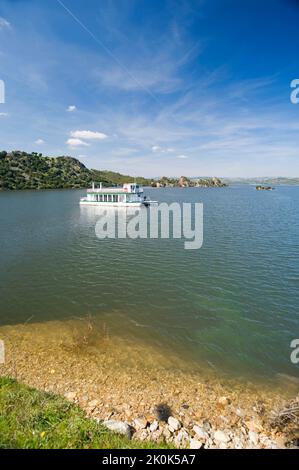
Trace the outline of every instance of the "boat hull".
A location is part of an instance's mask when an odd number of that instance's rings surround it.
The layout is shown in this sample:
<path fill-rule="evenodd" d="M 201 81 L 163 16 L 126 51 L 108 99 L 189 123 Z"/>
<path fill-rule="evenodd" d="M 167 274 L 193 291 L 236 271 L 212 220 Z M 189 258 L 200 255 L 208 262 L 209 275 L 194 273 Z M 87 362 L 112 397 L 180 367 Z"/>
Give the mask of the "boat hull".
<path fill-rule="evenodd" d="M 80 203 L 80 205 L 96 206 L 107 207 L 140 207 L 144 205 L 143 202 L 109 202 L 91 201 L 87 201 L 81 200 Z"/>

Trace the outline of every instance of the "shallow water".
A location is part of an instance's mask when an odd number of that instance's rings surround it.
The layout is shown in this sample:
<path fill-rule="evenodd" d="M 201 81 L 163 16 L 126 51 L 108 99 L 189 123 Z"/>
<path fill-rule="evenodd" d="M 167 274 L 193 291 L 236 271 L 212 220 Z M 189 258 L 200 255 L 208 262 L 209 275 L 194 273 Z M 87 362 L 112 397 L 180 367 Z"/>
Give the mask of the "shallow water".
<path fill-rule="evenodd" d="M 146 189 L 147 196 L 160 201 L 204 202 L 204 242 L 201 250 L 185 250 L 182 240 L 99 240 L 95 234 L 95 224 L 98 218 L 96 207 L 79 207 L 78 202 L 84 191 L 70 190 L 33 192 L 29 191 L 0 193 L 0 257 L 1 261 L 0 282 L 0 324 L 43 321 L 93 315 L 114 334 L 153 346 L 171 356 L 176 355 L 192 364 L 224 374 L 254 381 L 274 379 L 279 373 L 299 377 L 298 367 L 290 362 L 290 341 L 299 336 L 299 215 L 298 211 L 299 187 L 279 187 L 274 192 L 257 191 L 251 186 L 233 186 L 229 188 L 209 189 Z"/>

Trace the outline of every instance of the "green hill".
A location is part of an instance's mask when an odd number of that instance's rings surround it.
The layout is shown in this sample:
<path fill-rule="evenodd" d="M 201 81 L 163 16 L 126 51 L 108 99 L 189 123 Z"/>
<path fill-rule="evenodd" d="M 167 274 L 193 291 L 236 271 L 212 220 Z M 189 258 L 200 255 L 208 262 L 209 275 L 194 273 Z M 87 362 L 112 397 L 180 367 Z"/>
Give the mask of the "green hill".
<path fill-rule="evenodd" d="M 78 160 L 68 156 L 48 157 L 36 152 L 29 153 L 18 151 L 13 151 L 9 153 L 5 151 L 0 151 L 0 190 L 37 189 L 81 188 L 89 187 L 92 181 L 98 182 L 102 182 L 104 186 L 108 186 L 121 184 L 132 181 L 136 179 L 136 182 L 143 185 L 150 185 L 152 181 L 141 177 L 135 178 L 131 176 L 119 174 L 111 171 L 91 170 Z"/>

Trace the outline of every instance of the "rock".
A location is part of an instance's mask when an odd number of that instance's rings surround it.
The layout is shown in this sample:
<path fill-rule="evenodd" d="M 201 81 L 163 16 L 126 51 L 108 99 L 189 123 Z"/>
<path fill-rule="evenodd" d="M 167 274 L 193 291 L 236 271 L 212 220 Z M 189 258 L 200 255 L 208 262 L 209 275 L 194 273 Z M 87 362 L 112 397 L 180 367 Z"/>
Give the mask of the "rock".
<path fill-rule="evenodd" d="M 154 431 L 158 430 L 159 425 L 157 420 L 156 420 L 152 422 L 149 427 L 150 432 L 156 432 Z"/>
<path fill-rule="evenodd" d="M 72 401 L 76 399 L 76 394 L 77 396 L 76 392 L 68 392 L 65 394 L 65 398 L 67 398 L 67 399 Z"/>
<path fill-rule="evenodd" d="M 225 443 L 229 442 L 230 438 L 222 431 L 217 430 L 216 432 L 215 430 L 214 437 L 215 441 Z"/>
<path fill-rule="evenodd" d="M 171 433 L 169 429 L 167 428 L 166 427 L 163 431 L 163 435 L 167 441 L 171 436 Z"/>
<path fill-rule="evenodd" d="M 223 396 L 219 398 L 218 401 L 218 405 L 222 406 L 223 407 L 224 407 L 230 404 L 232 402 L 229 400 L 230 399 L 224 396 Z"/>
<path fill-rule="evenodd" d="M 158 442 L 162 440 L 162 430 L 158 429 L 157 430 L 151 433 L 150 438 L 153 441 Z"/>
<path fill-rule="evenodd" d="M 240 418 L 244 418 L 245 417 L 245 413 L 242 409 L 238 408 L 235 410 L 235 414 Z"/>
<path fill-rule="evenodd" d="M 182 408 L 186 410 L 190 408 L 191 407 L 187 404 L 185 403 L 181 405 Z"/>
<path fill-rule="evenodd" d="M 193 439 L 193 437 L 190 441 L 190 449 L 200 449 L 203 445 L 203 443 L 196 439 Z"/>
<path fill-rule="evenodd" d="M 212 428 L 210 423 L 208 422 L 210 421 L 205 420 L 203 423 L 203 427 L 204 431 L 208 432 L 207 433 L 211 431 L 211 427 Z"/>
<path fill-rule="evenodd" d="M 250 431 L 249 430 L 248 435 L 250 442 L 254 444 L 255 445 L 257 445 L 259 440 L 259 437 L 257 433 L 253 431 Z"/>
<path fill-rule="evenodd" d="M 235 439 L 234 437 L 233 444 L 233 448 L 236 449 L 243 449 L 243 444 L 241 439 L 236 437 Z"/>
<path fill-rule="evenodd" d="M 249 431 L 260 432 L 264 431 L 263 430 L 263 427 L 260 421 L 256 420 L 253 420 L 249 421 L 245 421 L 245 423 Z"/>
<path fill-rule="evenodd" d="M 93 409 L 97 407 L 98 405 L 98 399 L 97 401 L 96 399 L 91 401 L 87 404 L 88 408 Z"/>
<path fill-rule="evenodd" d="M 206 442 L 205 444 L 205 448 L 212 448 L 213 446 L 213 441 L 210 437 Z"/>
<path fill-rule="evenodd" d="M 183 176 L 182 175 L 179 179 L 178 184 L 179 187 L 189 187 L 189 179 L 187 177 Z"/>
<path fill-rule="evenodd" d="M 144 441 L 147 440 L 148 436 L 148 432 L 147 429 L 141 429 L 135 433 L 134 436 L 134 440 Z"/>
<path fill-rule="evenodd" d="M 185 429 L 181 429 L 175 437 L 174 440 L 175 445 L 178 447 L 183 447 L 187 446 L 188 443 L 190 438 L 188 433 Z"/>
<path fill-rule="evenodd" d="M 106 420 L 108 421 L 103 421 L 102 424 L 107 428 L 112 431 L 120 434 L 125 435 L 130 439 L 131 437 L 131 430 L 130 426 L 126 423 L 121 421 L 113 420 Z"/>
<path fill-rule="evenodd" d="M 146 428 L 148 423 L 146 419 L 147 418 L 141 417 L 134 419 L 134 426 L 137 431 Z"/>
<path fill-rule="evenodd" d="M 178 431 L 181 427 L 181 424 L 179 420 L 171 416 L 168 419 L 168 423 L 170 432 Z"/>
<path fill-rule="evenodd" d="M 286 441 L 287 441 L 285 436 L 280 436 L 275 438 L 276 443 L 280 449 L 286 448 Z"/>
<path fill-rule="evenodd" d="M 207 432 L 201 427 L 197 425 L 194 425 L 193 428 L 194 433 L 195 431 L 196 437 L 197 437 L 202 440 L 207 440 L 209 436 Z"/>
<path fill-rule="evenodd" d="M 228 448 L 228 444 L 224 442 L 220 442 L 219 445 L 219 449 L 227 449 Z"/>

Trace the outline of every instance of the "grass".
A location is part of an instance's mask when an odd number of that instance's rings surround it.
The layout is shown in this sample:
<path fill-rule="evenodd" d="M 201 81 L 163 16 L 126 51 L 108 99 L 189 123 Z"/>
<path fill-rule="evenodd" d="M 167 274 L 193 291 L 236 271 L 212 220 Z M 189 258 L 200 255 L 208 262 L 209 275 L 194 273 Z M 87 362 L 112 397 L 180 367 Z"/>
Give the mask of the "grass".
<path fill-rule="evenodd" d="M 85 449 L 110 449 L 141 448 L 145 449 L 167 447 L 164 443 L 157 445 L 153 443 L 132 441 L 125 437 L 111 432 L 95 421 L 86 417 L 82 409 L 61 397 L 51 393 L 41 392 L 21 384 L 10 378 L 0 377 L 0 448 L 4 449 L 19 448 L 42 449 L 64 449 L 68 448 Z"/>

